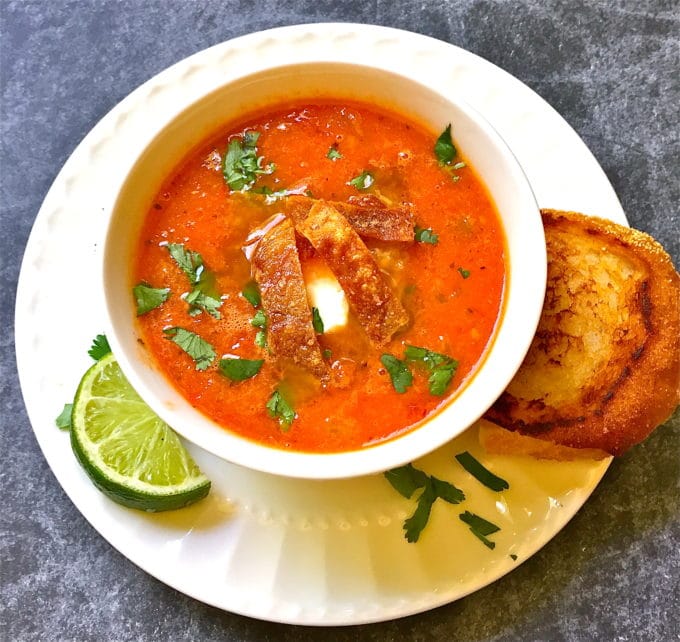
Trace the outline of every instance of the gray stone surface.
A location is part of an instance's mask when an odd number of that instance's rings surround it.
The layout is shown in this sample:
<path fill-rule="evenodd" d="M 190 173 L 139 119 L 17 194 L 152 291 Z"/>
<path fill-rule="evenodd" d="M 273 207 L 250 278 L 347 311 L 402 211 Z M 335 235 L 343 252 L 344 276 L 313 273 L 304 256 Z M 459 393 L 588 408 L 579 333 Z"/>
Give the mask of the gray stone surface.
<path fill-rule="evenodd" d="M 463 600 L 422 615 L 375 625 L 326 630 L 277 625 L 218 611 L 182 595 L 146 575 L 109 546 L 81 517 L 54 479 L 39 450 L 27 420 L 17 380 L 13 343 L 13 308 L 22 251 L 42 199 L 65 159 L 92 126 L 133 88 L 167 66 L 203 48 L 241 34 L 270 27 L 305 22 L 334 21 L 366 22 L 410 29 L 460 45 L 505 68 L 545 97 L 583 137 L 611 179 L 633 225 L 656 236 L 680 263 L 680 144 L 678 137 L 680 8 L 676 0 L 561 1 L 557 0 L 468 0 L 262 1 L 153 0 L 29 1 L 0 0 L 1 147 L 0 186 L 0 328 L 0 435 L 2 502 L 0 513 L 0 639 L 5 640 L 365 640 L 680 640 L 680 412 L 648 441 L 614 463 L 602 484 L 573 521 L 543 550 L 504 579 Z"/>

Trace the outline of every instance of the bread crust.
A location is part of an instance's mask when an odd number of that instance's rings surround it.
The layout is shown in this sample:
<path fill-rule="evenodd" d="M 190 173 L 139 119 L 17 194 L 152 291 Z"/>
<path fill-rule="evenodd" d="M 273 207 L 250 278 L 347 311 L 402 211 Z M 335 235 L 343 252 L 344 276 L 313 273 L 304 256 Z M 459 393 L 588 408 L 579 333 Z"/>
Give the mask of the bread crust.
<path fill-rule="evenodd" d="M 645 438 L 670 416 L 680 401 L 680 279 L 668 255 L 659 244 L 647 234 L 604 220 L 572 212 L 542 210 L 548 254 L 548 281 L 544 308 L 535 337 L 525 360 L 512 382 L 488 412 L 486 418 L 510 430 L 553 443 L 574 448 L 591 448 L 619 455 Z"/>

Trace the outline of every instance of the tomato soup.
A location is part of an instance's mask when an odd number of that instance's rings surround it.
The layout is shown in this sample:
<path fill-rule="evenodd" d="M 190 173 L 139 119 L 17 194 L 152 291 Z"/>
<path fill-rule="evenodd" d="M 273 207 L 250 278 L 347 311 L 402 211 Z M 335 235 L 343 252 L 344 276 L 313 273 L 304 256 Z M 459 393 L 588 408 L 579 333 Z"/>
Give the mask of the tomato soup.
<path fill-rule="evenodd" d="M 505 274 L 505 246 L 499 216 L 482 182 L 456 145 L 444 122 L 437 133 L 398 115 L 364 103 L 326 101 L 275 107 L 232 123 L 189 153 L 159 189 L 144 221 L 132 271 L 141 339 L 170 381 L 192 405 L 228 430 L 270 446 L 306 452 L 340 452 L 364 448 L 412 429 L 450 402 L 483 361 L 501 311 Z"/>

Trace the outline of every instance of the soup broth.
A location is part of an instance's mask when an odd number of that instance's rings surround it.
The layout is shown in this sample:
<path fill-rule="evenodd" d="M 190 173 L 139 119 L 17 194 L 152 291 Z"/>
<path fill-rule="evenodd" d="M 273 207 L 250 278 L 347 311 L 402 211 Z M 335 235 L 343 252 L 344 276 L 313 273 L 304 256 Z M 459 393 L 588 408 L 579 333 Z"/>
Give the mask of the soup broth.
<path fill-rule="evenodd" d="M 363 103 L 321 101 L 300 105 L 275 107 L 233 123 L 190 152 L 160 188 L 146 216 L 139 241 L 133 273 L 141 339 L 170 381 L 191 404 L 228 430 L 266 445 L 299 451 L 338 452 L 363 448 L 410 430 L 449 403 L 483 360 L 501 311 L 505 272 L 504 239 L 497 211 L 479 177 L 458 150 L 427 129 L 396 114 Z"/>

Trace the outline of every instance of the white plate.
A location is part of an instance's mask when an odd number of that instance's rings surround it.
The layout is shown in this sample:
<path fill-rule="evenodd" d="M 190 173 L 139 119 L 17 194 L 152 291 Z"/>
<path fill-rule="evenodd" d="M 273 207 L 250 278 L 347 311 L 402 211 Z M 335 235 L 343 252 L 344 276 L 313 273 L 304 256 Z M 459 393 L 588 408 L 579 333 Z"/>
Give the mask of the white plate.
<path fill-rule="evenodd" d="M 162 118 L 165 104 L 192 102 L 205 83 L 210 84 L 233 65 L 291 64 L 319 54 L 354 63 L 368 58 L 390 70 L 416 69 L 454 87 L 495 126 L 514 151 L 529 177 L 540 206 L 580 211 L 626 223 L 620 204 L 603 172 L 579 137 L 546 102 L 509 74 L 462 49 L 419 35 L 371 25 L 327 24 L 281 28 L 235 39 L 194 55 L 151 79 L 114 108 L 86 137 L 66 163 L 46 197 L 31 234 L 21 270 L 16 307 L 16 344 L 20 381 L 32 426 L 49 465 L 67 494 L 93 527 L 126 557 L 166 584 L 215 607 L 263 619 L 300 624 L 353 624 L 390 619 L 426 610 L 459 598 L 501 577 L 548 542 L 586 501 L 608 467 L 608 461 L 561 464 L 518 458 L 490 458 L 479 451 L 474 428 L 416 465 L 463 488 L 469 499 L 458 507 L 438 502 L 420 542 L 410 545 L 403 539 L 402 522 L 414 509 L 414 502 L 401 498 L 380 475 L 341 481 L 314 482 L 275 477 L 236 467 L 190 446 L 195 459 L 213 481 L 212 495 L 199 505 L 170 514 L 148 515 L 114 505 L 92 486 L 71 454 L 68 435 L 56 429 L 53 420 L 72 395 L 89 361 L 86 352 L 92 337 L 103 329 L 103 318 L 96 266 L 104 222 L 100 213 L 113 195 L 108 192 L 111 176 L 121 172 L 126 146 L 140 130 Z M 511 483 L 508 491 L 494 494 L 464 472 L 452 457 L 466 448 Z M 468 509 L 502 526 L 490 551 L 470 533 L 457 516 Z"/>

